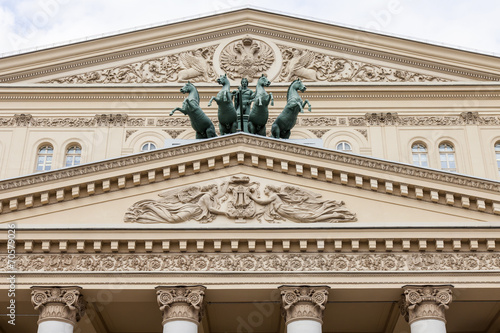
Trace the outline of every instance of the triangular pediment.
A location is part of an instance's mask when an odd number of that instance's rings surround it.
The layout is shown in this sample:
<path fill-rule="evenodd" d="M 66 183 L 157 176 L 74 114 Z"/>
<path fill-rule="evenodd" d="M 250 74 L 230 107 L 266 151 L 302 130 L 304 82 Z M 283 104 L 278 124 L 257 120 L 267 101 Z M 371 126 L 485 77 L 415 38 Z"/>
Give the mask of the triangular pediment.
<path fill-rule="evenodd" d="M 459 81 L 495 81 L 500 79 L 500 69 L 497 58 L 362 31 L 349 28 L 251 9 L 244 9 L 166 25 L 86 42 L 0 59 L 0 83 L 102 84 L 107 83 L 124 84 L 177 83 L 189 80 L 203 84 L 213 84 L 220 74 L 227 73 L 230 78 L 236 80 L 246 76 L 251 80 L 265 74 L 275 83 L 286 83 L 298 77 L 305 81 L 327 84 L 337 82 L 436 82 Z"/>
<path fill-rule="evenodd" d="M 230 228 L 367 228 L 376 227 L 483 226 L 500 225 L 499 182 L 476 178 L 294 143 L 244 134 L 231 135 L 90 164 L 12 179 L 0 182 L 2 197 L 0 218 L 2 222 L 16 222 L 22 227 L 91 227 L 132 229 L 137 228 L 205 229 Z"/>

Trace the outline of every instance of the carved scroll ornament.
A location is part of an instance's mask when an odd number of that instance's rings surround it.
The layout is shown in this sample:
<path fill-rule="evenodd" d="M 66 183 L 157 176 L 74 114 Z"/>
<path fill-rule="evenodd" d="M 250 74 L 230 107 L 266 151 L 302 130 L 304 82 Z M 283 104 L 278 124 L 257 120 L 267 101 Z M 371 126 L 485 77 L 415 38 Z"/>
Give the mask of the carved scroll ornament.
<path fill-rule="evenodd" d="M 38 323 L 51 320 L 62 321 L 75 325 L 84 316 L 86 304 L 80 292 L 82 288 L 78 287 L 33 287 L 32 290 L 31 301 L 35 309 L 40 311 Z"/>
<path fill-rule="evenodd" d="M 344 202 L 332 200 L 323 200 L 320 195 L 307 191 L 295 186 L 285 185 L 281 186 L 267 185 L 264 189 L 265 198 L 260 197 L 258 182 L 251 182 L 248 177 L 231 177 L 230 181 L 221 183 L 223 185 L 212 184 L 205 186 L 192 186 L 160 193 L 161 200 L 143 200 L 136 203 L 129 208 L 125 214 L 125 222 L 152 223 L 177 223 L 194 220 L 204 223 L 212 222 L 219 215 L 223 215 L 241 222 L 255 218 L 261 222 L 276 223 L 289 220 L 297 223 L 334 222 L 343 222 L 356 221 L 356 216 L 344 207 Z M 256 204 L 262 207 L 257 211 Z"/>
<path fill-rule="evenodd" d="M 177 82 L 190 80 L 193 82 L 210 82 L 216 79 L 216 75 L 213 68 L 213 55 L 217 46 L 210 46 L 166 56 L 133 63 L 112 68 L 89 72 L 41 82 L 44 83 L 51 83 L 64 84 L 79 83 L 154 83 Z"/>
<path fill-rule="evenodd" d="M 425 319 L 433 319 L 445 321 L 445 312 L 449 307 L 449 305 L 452 301 L 452 286 L 405 286 L 400 305 L 401 313 L 410 324 L 418 320 Z"/>
<path fill-rule="evenodd" d="M 280 45 L 278 45 L 282 53 L 283 59 L 283 63 L 281 71 L 277 79 L 278 82 L 291 82 L 297 77 L 305 81 L 349 82 L 446 82 L 450 80 L 433 76 L 397 69 L 390 68 L 325 54 L 303 49 Z"/>
<path fill-rule="evenodd" d="M 328 291 L 329 287 L 291 286 L 283 286 L 279 288 L 282 296 L 282 309 L 286 324 L 298 320 L 314 320 L 322 323 L 323 314 L 328 298 Z"/>
<path fill-rule="evenodd" d="M 167 322 L 174 320 L 184 320 L 191 321 L 197 324 L 200 322 L 203 314 L 203 303 L 205 287 L 201 286 L 193 286 L 189 287 L 157 287 L 157 301 L 161 311 L 163 312 L 163 325 Z"/>

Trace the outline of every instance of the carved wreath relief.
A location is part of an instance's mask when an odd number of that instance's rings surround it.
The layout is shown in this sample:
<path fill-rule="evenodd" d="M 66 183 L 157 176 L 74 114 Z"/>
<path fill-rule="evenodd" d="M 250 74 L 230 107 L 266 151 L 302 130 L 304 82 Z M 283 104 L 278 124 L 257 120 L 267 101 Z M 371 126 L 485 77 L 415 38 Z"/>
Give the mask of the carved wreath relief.
<path fill-rule="evenodd" d="M 328 200 L 321 199 L 321 195 L 307 191 L 295 186 L 287 185 L 278 186 L 272 185 L 266 185 L 263 191 L 264 197 L 260 193 L 260 182 L 251 182 L 249 177 L 238 177 L 234 176 L 220 185 L 212 184 L 205 186 L 190 186 L 179 189 L 166 191 L 159 194 L 161 200 L 144 200 L 137 202 L 129 208 L 125 214 L 124 222 L 153 223 L 179 223 L 193 220 L 203 223 L 212 222 L 219 215 L 224 215 L 232 219 L 237 223 L 244 223 L 250 219 L 256 219 L 260 222 L 277 223 L 288 221 L 303 223 L 327 222 L 331 223 L 356 221 L 356 216 L 347 209 L 342 201 Z"/>
<path fill-rule="evenodd" d="M 288 45 L 275 45 L 275 50 L 280 50 L 277 55 L 269 43 L 247 36 L 231 41 L 225 45 L 215 45 L 197 48 L 179 53 L 120 66 L 45 81 L 41 83 L 150 83 L 183 82 L 187 81 L 213 83 L 218 75 L 226 74 L 231 79 L 247 78 L 250 82 L 268 72 L 273 65 L 281 64 L 276 77 L 269 77 L 270 80 L 280 82 L 290 82 L 299 77 L 302 81 L 345 82 L 443 82 L 451 80 L 429 75 L 398 69 L 391 68 L 365 62 L 352 60 L 331 54 L 323 53 Z M 218 62 L 214 64 L 214 55 L 219 47 L 222 48 Z M 218 74 L 216 68 L 220 68 L 222 72 Z"/>

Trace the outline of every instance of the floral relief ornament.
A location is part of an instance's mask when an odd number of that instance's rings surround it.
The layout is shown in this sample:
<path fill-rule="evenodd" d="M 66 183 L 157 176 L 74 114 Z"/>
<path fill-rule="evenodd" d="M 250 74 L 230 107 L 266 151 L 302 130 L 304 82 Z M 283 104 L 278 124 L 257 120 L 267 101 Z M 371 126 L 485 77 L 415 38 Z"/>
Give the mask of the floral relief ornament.
<path fill-rule="evenodd" d="M 229 181 L 224 181 L 221 185 L 211 184 L 204 186 L 190 186 L 163 192 L 159 194 L 161 200 L 142 200 L 134 204 L 125 212 L 124 222 L 151 223 L 180 223 L 193 220 L 203 223 L 212 222 L 219 215 L 224 215 L 243 224 L 247 219 L 256 219 L 260 222 L 277 223 L 288 221 L 300 223 L 311 223 L 324 222 L 331 223 L 356 221 L 356 215 L 347 209 L 343 201 L 321 199 L 321 195 L 290 185 L 277 186 L 273 185 L 266 185 L 264 189 L 265 198 L 260 196 L 258 182 L 251 182 L 249 177 L 231 177 Z M 258 210 L 255 205 L 261 206 Z"/>

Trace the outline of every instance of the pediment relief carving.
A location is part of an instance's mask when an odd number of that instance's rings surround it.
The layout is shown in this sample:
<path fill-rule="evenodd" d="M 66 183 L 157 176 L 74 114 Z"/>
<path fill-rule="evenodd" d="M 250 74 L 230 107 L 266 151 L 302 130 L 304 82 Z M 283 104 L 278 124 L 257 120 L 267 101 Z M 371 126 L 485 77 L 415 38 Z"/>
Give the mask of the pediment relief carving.
<path fill-rule="evenodd" d="M 329 53 L 316 51 L 291 45 L 277 44 L 267 39 L 260 39 L 247 35 L 236 39 L 231 39 L 220 44 L 196 48 L 182 52 L 110 68 L 43 81 L 41 83 L 69 84 L 104 83 L 157 83 L 190 81 L 195 82 L 214 83 L 218 76 L 225 73 L 233 80 L 245 77 L 251 82 L 265 73 L 272 82 L 291 82 L 297 77 L 304 81 L 325 82 L 446 82 L 451 80 L 444 78 L 411 71 L 393 68 Z"/>
<path fill-rule="evenodd" d="M 356 221 L 356 215 L 350 212 L 342 201 L 321 199 L 321 195 L 290 185 L 266 185 L 262 190 L 260 182 L 253 181 L 248 177 L 233 176 L 228 181 L 224 181 L 220 184 L 214 183 L 203 186 L 189 186 L 178 189 L 165 191 L 159 194 L 160 200 L 142 200 L 135 203 L 126 211 L 124 221 L 142 223 L 180 223 L 194 220 L 200 223 L 210 223 L 218 217 L 223 215 L 237 223 L 245 223 L 249 220 L 255 219 L 262 223 L 278 223 L 289 221 L 300 223 L 311 223 L 324 222 L 331 223 Z"/>

